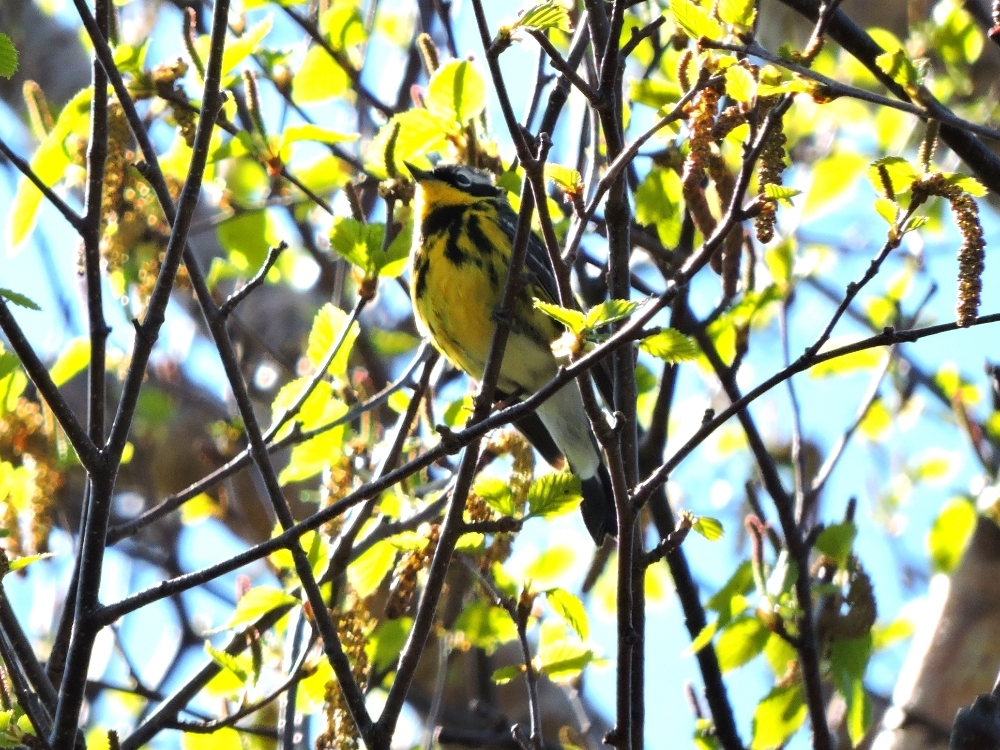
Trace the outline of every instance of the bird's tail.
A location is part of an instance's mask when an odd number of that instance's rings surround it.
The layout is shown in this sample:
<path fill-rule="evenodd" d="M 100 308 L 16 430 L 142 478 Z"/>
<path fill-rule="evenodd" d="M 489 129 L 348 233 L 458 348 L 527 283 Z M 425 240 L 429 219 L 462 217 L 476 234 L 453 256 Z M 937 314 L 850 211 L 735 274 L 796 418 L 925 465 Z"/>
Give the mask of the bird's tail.
<path fill-rule="evenodd" d="M 617 517 L 609 472 L 606 466 L 602 462 L 593 476 L 581 481 L 583 499 L 581 505 L 581 510 L 585 524 L 598 547 L 603 543 L 605 534 L 617 537 Z"/>

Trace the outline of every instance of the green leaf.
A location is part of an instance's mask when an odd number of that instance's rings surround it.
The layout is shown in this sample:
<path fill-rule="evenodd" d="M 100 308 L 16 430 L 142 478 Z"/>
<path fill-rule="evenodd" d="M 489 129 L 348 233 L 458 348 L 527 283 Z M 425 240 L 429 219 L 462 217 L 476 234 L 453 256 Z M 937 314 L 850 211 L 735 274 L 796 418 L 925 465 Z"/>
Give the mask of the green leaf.
<path fill-rule="evenodd" d="M 239 212 L 219 223 L 216 229 L 217 239 L 230 255 L 230 260 L 248 272 L 255 272 L 264 262 L 271 246 L 279 244 L 267 210 L 259 209 Z"/>
<path fill-rule="evenodd" d="M 754 0 L 720 0 L 718 4 L 718 14 L 719 18 L 722 22 L 733 26 L 744 27 L 752 27 L 756 13 Z"/>
<path fill-rule="evenodd" d="M 488 655 L 492 655 L 500 645 L 517 639 L 517 629 L 509 614 L 501 607 L 491 606 L 481 601 L 476 601 L 466 606 L 454 624 L 454 632 L 470 645 L 483 649 Z"/>
<path fill-rule="evenodd" d="M 642 350 L 669 363 L 694 360 L 700 355 L 700 349 L 695 341 L 691 338 L 682 334 L 675 329 L 667 328 L 642 340 L 639 345 Z"/>
<path fill-rule="evenodd" d="M 496 685 L 505 685 L 522 674 L 525 671 L 524 664 L 515 664 L 499 668 L 494 671 L 491 678 Z"/>
<path fill-rule="evenodd" d="M 14 572 L 23 569 L 32 564 L 38 561 L 54 557 L 55 553 L 42 553 L 19 557 L 9 561 L 9 565 L 8 572 Z"/>
<path fill-rule="evenodd" d="M 527 499 L 528 515 L 538 517 L 550 518 L 567 513 L 575 509 L 582 500 L 581 480 L 574 474 L 567 472 L 547 474 L 534 481 L 529 488 Z"/>
<path fill-rule="evenodd" d="M 857 527 L 852 522 L 844 522 L 827 526 L 817 538 L 815 545 L 817 550 L 835 561 L 839 568 L 844 568 L 851 553 L 857 534 Z"/>
<path fill-rule="evenodd" d="M 330 144 L 354 141 L 361 137 L 356 133 L 343 133 L 318 126 L 310 123 L 288 126 L 281 134 L 282 146 L 304 140 Z"/>
<path fill-rule="evenodd" d="M 887 624 L 876 624 L 872 630 L 872 646 L 874 651 L 880 651 L 891 647 L 897 643 L 910 637 L 914 634 L 916 629 L 913 621 L 903 618 L 898 618 Z"/>
<path fill-rule="evenodd" d="M 769 199 L 786 203 L 787 205 L 791 205 L 790 198 L 800 195 L 802 191 L 782 185 L 770 183 L 764 185 L 764 196 Z"/>
<path fill-rule="evenodd" d="M 223 650 L 217 649 L 212 646 L 207 640 L 204 647 L 206 652 L 212 659 L 219 666 L 232 672 L 241 682 L 245 683 L 249 681 L 250 673 L 244 660 Z"/>
<path fill-rule="evenodd" d="M 617 299 L 612 299 L 601 303 L 592 308 L 587 312 L 585 326 L 590 331 L 628 318 L 642 303 L 637 301 Z"/>
<path fill-rule="evenodd" d="M 696 3 L 689 0 L 671 0 L 669 8 L 677 25 L 681 27 L 688 36 L 696 40 L 705 37 L 711 40 L 721 40 L 725 36 L 725 32 L 721 24 L 709 15 L 707 11 Z"/>
<path fill-rule="evenodd" d="M 511 486 L 501 479 L 493 477 L 485 477 L 476 481 L 473 490 L 479 497 L 500 514 L 504 516 L 515 516 L 518 510 L 513 501 L 513 495 Z"/>
<path fill-rule="evenodd" d="M 580 639 L 585 640 L 589 635 L 589 623 L 585 607 L 580 599 L 562 588 L 554 588 L 545 592 L 547 602 L 553 609 L 573 630 Z"/>
<path fill-rule="evenodd" d="M 0 33 L 0 77 L 10 79 L 18 69 L 18 52 L 11 39 L 7 34 Z"/>
<path fill-rule="evenodd" d="M 655 110 L 659 110 L 678 101 L 683 93 L 677 83 L 669 80 L 651 79 L 643 79 L 629 81 L 629 100 L 649 107 Z"/>
<path fill-rule="evenodd" d="M 787 291 L 792 279 L 794 264 L 794 244 L 791 237 L 766 250 L 765 255 L 765 263 L 776 285 Z"/>
<path fill-rule="evenodd" d="M 571 31 L 569 14 L 564 5 L 558 0 L 547 0 L 533 6 L 522 13 L 514 24 L 514 28 L 528 28 L 542 31 L 552 28 L 568 33 Z"/>
<path fill-rule="evenodd" d="M 721 669 L 724 673 L 737 668 L 748 662 L 762 652 L 770 636 L 770 632 L 756 616 L 736 618 L 723 628 L 715 647 Z"/>
<path fill-rule="evenodd" d="M 0 296 L 16 306 L 35 311 L 40 311 L 41 307 L 27 296 L 6 288 L 0 288 Z"/>
<path fill-rule="evenodd" d="M 301 66 L 292 79 L 292 99 L 299 104 L 311 104 L 343 97 L 350 91 L 350 79 L 343 69 L 324 48 L 314 45 L 309 49 Z"/>
<path fill-rule="evenodd" d="M 927 537 L 927 545 L 933 567 L 936 572 L 950 573 L 957 567 L 969 539 L 975 527 L 977 515 L 974 503 L 964 498 L 955 497 L 949 500 L 944 506 L 932 525 Z"/>
<path fill-rule="evenodd" d="M 881 196 L 888 197 L 884 188 L 879 168 L 883 167 L 889 178 L 893 192 L 897 196 L 904 194 L 909 191 L 914 181 L 918 179 L 920 175 L 918 170 L 906 160 L 901 157 L 886 157 L 873 162 L 867 170 L 866 175 L 876 191 Z"/>
<path fill-rule="evenodd" d="M 349 329 L 344 333 L 349 317 L 347 313 L 328 302 L 319 311 L 314 319 L 312 328 L 308 337 L 307 356 L 313 367 L 320 367 L 338 341 L 343 338 L 342 342 L 330 362 L 327 371 L 333 378 L 346 379 L 348 364 L 353 345 L 359 334 L 360 328 L 356 320 L 352 321 Z"/>
<path fill-rule="evenodd" d="M 810 217 L 835 205 L 837 200 L 846 194 L 868 165 L 868 160 L 859 154 L 851 152 L 837 152 L 818 161 L 812 166 L 811 183 L 803 209 L 803 217 Z"/>
<path fill-rule="evenodd" d="M 752 725 L 753 736 L 751 750 L 766 750 L 782 746 L 802 725 L 806 716 L 806 706 L 803 698 L 801 682 L 796 680 L 793 684 L 773 688 L 758 704 L 755 710 Z"/>
<path fill-rule="evenodd" d="M 680 207 L 682 196 L 682 185 L 680 176 L 672 169 L 653 167 L 635 192 L 636 220 L 645 225 L 654 225 L 661 243 L 668 248 L 673 248 L 679 240 L 681 227 L 681 214 Z"/>
<path fill-rule="evenodd" d="M 719 613 L 721 622 L 724 625 L 746 608 L 747 602 L 745 597 L 754 587 L 753 569 L 750 561 L 743 561 L 730 578 L 706 603 L 707 608 Z"/>
<path fill-rule="evenodd" d="M 30 162 L 31 167 L 37 177 L 46 185 L 53 186 L 64 178 L 70 162 L 70 152 L 66 144 L 71 135 L 86 140 L 89 129 L 89 118 L 91 98 L 91 88 L 84 88 L 61 111 L 54 127 L 37 148 Z M 24 176 L 18 180 L 17 191 L 9 209 L 5 237 L 8 258 L 20 250 L 34 228 L 38 210 L 43 196 L 36 186 Z"/>
<path fill-rule="evenodd" d="M 547 548 L 532 561 L 524 570 L 523 574 L 524 578 L 541 588 L 549 588 L 563 581 L 565 576 L 571 572 L 578 559 L 578 549 L 564 544 L 557 544 Z"/>
<path fill-rule="evenodd" d="M 545 177 L 553 181 L 560 190 L 566 193 L 572 193 L 582 189 L 582 175 L 576 170 L 557 164 L 546 162 L 544 169 Z"/>
<path fill-rule="evenodd" d="M 394 620 L 386 620 L 381 622 L 369 638 L 365 649 L 371 664 L 373 668 L 380 671 L 391 667 L 396 660 L 406 641 L 412 624 L 412 617 L 401 617 Z"/>
<path fill-rule="evenodd" d="M 250 28 L 240 37 L 234 41 L 227 44 L 223 55 L 222 66 L 222 75 L 224 79 L 245 59 L 253 53 L 257 51 L 260 44 L 270 31 L 273 24 L 273 15 L 269 14 L 259 22 Z M 207 56 L 202 58 L 207 60 Z"/>
<path fill-rule="evenodd" d="M 890 52 L 886 52 L 877 56 L 875 60 L 877 66 L 894 81 L 905 88 L 918 86 L 920 82 L 918 72 L 904 50 L 900 48 Z"/>
<path fill-rule="evenodd" d="M 395 546 L 388 541 L 384 540 L 376 543 L 348 566 L 347 573 L 348 580 L 360 599 L 366 598 L 376 591 L 385 577 L 393 569 L 398 551 Z"/>
<path fill-rule="evenodd" d="M 454 130 L 452 123 L 423 108 L 413 108 L 393 116 L 381 129 L 366 151 L 366 164 L 371 172 L 382 179 L 388 174 L 385 162 L 386 150 L 389 138 L 398 125 L 398 130 L 392 155 L 396 172 L 404 173 L 404 162 L 409 162 L 421 167 L 429 168 L 430 164 L 425 157 L 428 153 L 442 151 L 448 147 L 448 134 Z"/>
<path fill-rule="evenodd" d="M 51 378 L 56 386 L 61 386 L 67 383 L 77 374 L 85 369 L 89 365 L 91 347 L 89 338 L 77 338 L 65 345 L 56 361 L 52 366 L 49 372 Z"/>
<path fill-rule="evenodd" d="M 871 726 L 873 716 L 872 707 L 863 683 L 864 678 L 873 650 L 873 640 L 870 633 L 858 638 L 836 640 L 831 644 L 830 663 L 835 686 L 844 698 L 848 706 L 847 717 L 848 731 L 853 742 L 858 742 Z"/>
<path fill-rule="evenodd" d="M 240 598 L 235 610 L 224 628 L 233 629 L 245 624 L 255 622 L 264 615 L 280 607 L 287 607 L 299 604 L 299 600 L 282 590 L 268 586 L 258 586 L 253 588 Z"/>
<path fill-rule="evenodd" d="M 705 626 L 685 649 L 682 653 L 685 655 L 696 654 L 711 642 L 719 627 L 719 621 L 718 619 Z"/>
<path fill-rule="evenodd" d="M 876 199 L 874 206 L 876 211 L 890 226 L 894 226 L 899 216 L 899 206 L 893 201 L 882 197 Z"/>
<path fill-rule="evenodd" d="M 587 318 L 582 312 L 565 308 L 555 304 L 545 302 L 537 298 L 533 298 L 534 307 L 564 325 L 575 334 L 580 334 L 587 328 Z"/>
<path fill-rule="evenodd" d="M 553 679 L 577 676 L 594 658 L 593 651 L 580 642 L 570 633 L 562 622 L 544 621 L 540 628 L 537 656 L 537 661 L 540 671 Z"/>
<path fill-rule="evenodd" d="M 692 525 L 692 530 L 699 534 L 710 541 L 717 541 L 722 538 L 724 531 L 722 523 L 716 519 L 709 517 L 696 517 Z"/>
<path fill-rule="evenodd" d="M 944 177 L 946 181 L 960 188 L 965 192 L 975 197 L 984 197 L 986 194 L 986 189 L 983 184 L 973 177 L 956 173 L 944 173 Z"/>
<path fill-rule="evenodd" d="M 750 71 L 740 65 L 731 65 L 725 72 L 726 93 L 734 100 L 743 103 L 750 102 L 756 94 L 757 83 Z"/>
<path fill-rule="evenodd" d="M 439 117 L 456 125 L 460 128 L 484 110 L 486 101 L 486 86 L 480 74 L 468 60 L 450 60 L 435 72 L 428 84 L 427 93 L 425 102 L 428 110 Z"/>

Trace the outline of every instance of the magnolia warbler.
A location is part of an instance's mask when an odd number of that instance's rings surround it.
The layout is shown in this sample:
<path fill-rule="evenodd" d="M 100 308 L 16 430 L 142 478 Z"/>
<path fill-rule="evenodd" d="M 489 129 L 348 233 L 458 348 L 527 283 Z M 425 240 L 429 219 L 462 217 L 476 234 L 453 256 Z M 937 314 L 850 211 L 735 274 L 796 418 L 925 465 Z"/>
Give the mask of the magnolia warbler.
<path fill-rule="evenodd" d="M 467 167 L 448 165 L 426 171 L 406 164 L 416 181 L 413 242 L 411 252 L 411 296 L 418 327 L 451 362 L 475 379 L 481 379 L 495 329 L 494 314 L 500 304 L 510 260 L 517 218 L 502 189 L 495 187 L 487 174 Z M 606 534 L 616 535 L 617 524 L 609 477 L 586 416 L 579 387 L 575 380 L 560 389 L 531 415 L 515 423 L 549 463 L 558 463 L 561 452 L 581 481 L 583 498 L 581 509 L 587 529 L 599 545 Z M 560 324 L 533 306 L 533 297 L 550 303 L 557 300 L 556 284 L 542 239 L 531 232 L 525 266 L 525 281 L 518 295 L 497 387 L 500 399 L 535 392 L 556 375 L 558 366 L 550 344 L 564 333 Z"/>

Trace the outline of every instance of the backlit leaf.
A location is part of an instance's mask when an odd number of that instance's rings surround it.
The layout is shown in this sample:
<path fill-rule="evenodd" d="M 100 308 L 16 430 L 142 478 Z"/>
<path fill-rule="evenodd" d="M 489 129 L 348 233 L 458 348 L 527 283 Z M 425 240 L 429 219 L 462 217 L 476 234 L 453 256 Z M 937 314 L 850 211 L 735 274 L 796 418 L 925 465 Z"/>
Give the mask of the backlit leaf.
<path fill-rule="evenodd" d="M 938 572 L 949 573 L 956 568 L 975 527 L 977 516 L 975 505 L 965 498 L 953 498 L 947 501 L 932 525 L 927 537 L 927 546 L 934 570 Z"/>
<path fill-rule="evenodd" d="M 428 84 L 426 100 L 426 107 L 434 114 L 461 127 L 484 110 L 486 99 L 486 86 L 481 76 L 469 60 L 450 60 L 435 72 Z"/>
<path fill-rule="evenodd" d="M 667 328 L 642 340 L 639 345 L 642 350 L 658 358 L 671 363 L 696 359 L 700 355 L 700 350 L 696 342 L 691 338 L 674 329 Z"/>
<path fill-rule="evenodd" d="M 534 481 L 530 486 L 527 498 L 528 512 L 531 516 L 537 516 L 549 518 L 567 513 L 576 508 L 582 500 L 580 479 L 574 474 L 567 472 L 547 474 Z"/>
<path fill-rule="evenodd" d="M 696 40 L 703 37 L 713 40 L 720 40 L 725 36 L 725 32 L 721 24 L 709 15 L 707 11 L 699 5 L 691 0 L 671 0 L 669 9 L 677 25 L 681 27 L 688 36 Z"/>

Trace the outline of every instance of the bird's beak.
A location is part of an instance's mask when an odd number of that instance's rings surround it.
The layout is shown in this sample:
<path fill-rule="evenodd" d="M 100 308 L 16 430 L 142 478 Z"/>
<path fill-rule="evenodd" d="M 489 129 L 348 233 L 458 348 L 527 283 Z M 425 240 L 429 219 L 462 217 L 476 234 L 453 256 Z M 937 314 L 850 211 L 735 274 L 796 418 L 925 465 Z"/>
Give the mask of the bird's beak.
<path fill-rule="evenodd" d="M 415 166 L 408 162 L 403 162 L 413 177 L 414 181 L 419 182 L 432 176 L 432 172 L 428 170 L 423 170 Z"/>

